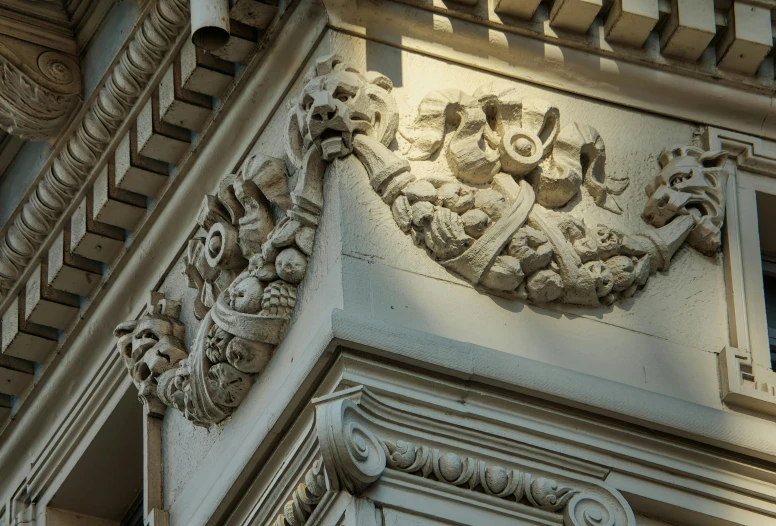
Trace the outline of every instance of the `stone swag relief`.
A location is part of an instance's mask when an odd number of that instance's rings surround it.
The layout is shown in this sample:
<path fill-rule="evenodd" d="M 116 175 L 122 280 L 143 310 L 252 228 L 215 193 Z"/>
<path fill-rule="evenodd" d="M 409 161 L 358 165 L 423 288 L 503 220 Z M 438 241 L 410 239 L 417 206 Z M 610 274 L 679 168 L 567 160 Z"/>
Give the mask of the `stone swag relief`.
<path fill-rule="evenodd" d="M 192 349 L 186 350 L 179 303 L 154 294 L 143 317 L 117 326 L 118 349 L 142 398 L 177 409 L 196 425 L 208 426 L 222 421 L 238 406 L 284 336 L 296 302 L 297 289 L 304 279 L 323 205 L 323 179 L 328 167 L 366 176 L 401 230 L 443 267 L 489 293 L 535 304 L 562 303 L 598 308 L 635 295 L 657 271 L 667 270 L 676 251 L 684 244 L 710 256 L 719 249 L 724 216 L 725 154 L 686 146 L 666 148 L 659 157 L 660 170 L 645 189 L 648 199 L 642 214 L 644 228 L 630 233 L 573 217 L 565 207 L 579 192 L 586 192 L 597 206 L 613 214 L 623 213 L 619 202 L 630 181 L 606 176 L 604 140 L 594 128 L 580 123 L 562 123 L 558 108 L 544 100 L 520 96 L 510 85 L 484 85 L 470 95 L 454 89 L 430 92 L 421 102 L 414 123 L 399 132 L 399 115 L 390 79 L 376 72 L 360 72 L 333 55 L 318 60 L 301 94 L 292 104 L 287 114 L 286 155 L 296 170 L 290 178 L 283 160 L 257 155 L 248 158 L 238 173 L 223 178 L 216 193 L 205 197 L 197 219 L 207 236 L 190 240 L 186 255 L 186 271 L 190 286 L 198 290 L 194 313 L 201 321 Z M 412 174 L 413 163 L 443 157 L 449 169 L 445 174 L 422 177 Z M 406 147 L 391 149 L 398 132 Z"/>

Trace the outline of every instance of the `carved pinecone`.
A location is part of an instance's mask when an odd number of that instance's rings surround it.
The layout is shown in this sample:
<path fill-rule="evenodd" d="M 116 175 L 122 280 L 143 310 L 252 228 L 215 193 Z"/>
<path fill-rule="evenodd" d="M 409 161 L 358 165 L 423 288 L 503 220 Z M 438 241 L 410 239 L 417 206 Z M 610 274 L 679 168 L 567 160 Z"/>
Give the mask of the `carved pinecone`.
<path fill-rule="evenodd" d="M 262 309 L 260 314 L 265 315 L 283 317 L 290 317 L 296 303 L 297 288 L 285 282 L 278 280 L 267 285 L 264 291 L 262 299 Z"/>

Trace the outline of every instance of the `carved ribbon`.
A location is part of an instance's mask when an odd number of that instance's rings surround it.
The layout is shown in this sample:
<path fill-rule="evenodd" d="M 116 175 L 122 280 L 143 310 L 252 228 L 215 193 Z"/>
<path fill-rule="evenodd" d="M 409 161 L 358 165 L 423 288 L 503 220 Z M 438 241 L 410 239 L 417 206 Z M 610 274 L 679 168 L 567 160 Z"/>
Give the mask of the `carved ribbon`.
<path fill-rule="evenodd" d="M 532 187 L 522 179 L 519 183 L 520 192 L 505 214 L 490 228 L 474 244 L 458 257 L 442 262 L 444 266 L 456 272 L 475 284 L 479 283 L 484 273 L 491 265 L 496 257 L 517 231 L 525 222 L 535 203 L 535 195 Z"/>

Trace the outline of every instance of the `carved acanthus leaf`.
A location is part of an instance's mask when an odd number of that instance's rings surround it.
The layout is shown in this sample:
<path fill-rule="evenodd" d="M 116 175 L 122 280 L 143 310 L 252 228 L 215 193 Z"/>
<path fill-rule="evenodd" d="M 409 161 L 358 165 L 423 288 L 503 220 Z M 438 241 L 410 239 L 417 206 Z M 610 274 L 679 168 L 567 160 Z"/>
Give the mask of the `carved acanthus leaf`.
<path fill-rule="evenodd" d="M 326 482 L 323 470 L 323 461 L 320 459 L 314 461 L 313 466 L 305 472 L 304 481 L 298 484 L 291 498 L 284 504 L 282 513 L 273 522 L 272 526 L 303 526 L 309 518 L 321 500 L 326 491 Z"/>
<path fill-rule="evenodd" d="M 47 140 L 55 138 L 65 124 L 68 116 L 81 93 L 82 88 L 80 68 L 74 59 L 62 53 L 6 36 L 0 36 L 0 126 L 9 133 L 28 140 Z"/>

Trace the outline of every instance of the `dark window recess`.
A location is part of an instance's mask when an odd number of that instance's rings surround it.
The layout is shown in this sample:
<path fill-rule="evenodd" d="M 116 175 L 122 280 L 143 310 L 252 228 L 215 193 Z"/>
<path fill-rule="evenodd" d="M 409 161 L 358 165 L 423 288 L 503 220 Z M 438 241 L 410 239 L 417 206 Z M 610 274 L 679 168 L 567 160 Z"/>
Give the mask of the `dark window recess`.
<path fill-rule="evenodd" d="M 144 505 L 143 504 L 143 495 L 140 494 L 120 523 L 120 526 L 143 526 L 144 521 L 143 512 Z"/>
<path fill-rule="evenodd" d="M 757 191 L 757 202 L 758 224 L 763 274 L 763 283 L 771 362 L 772 370 L 776 371 L 776 195 L 767 194 Z"/>
<path fill-rule="evenodd" d="M 772 369 L 776 371 L 776 276 L 767 271 L 768 267 L 774 267 L 776 270 L 776 264 L 763 261 L 764 274 L 763 277 L 766 313 Z"/>

